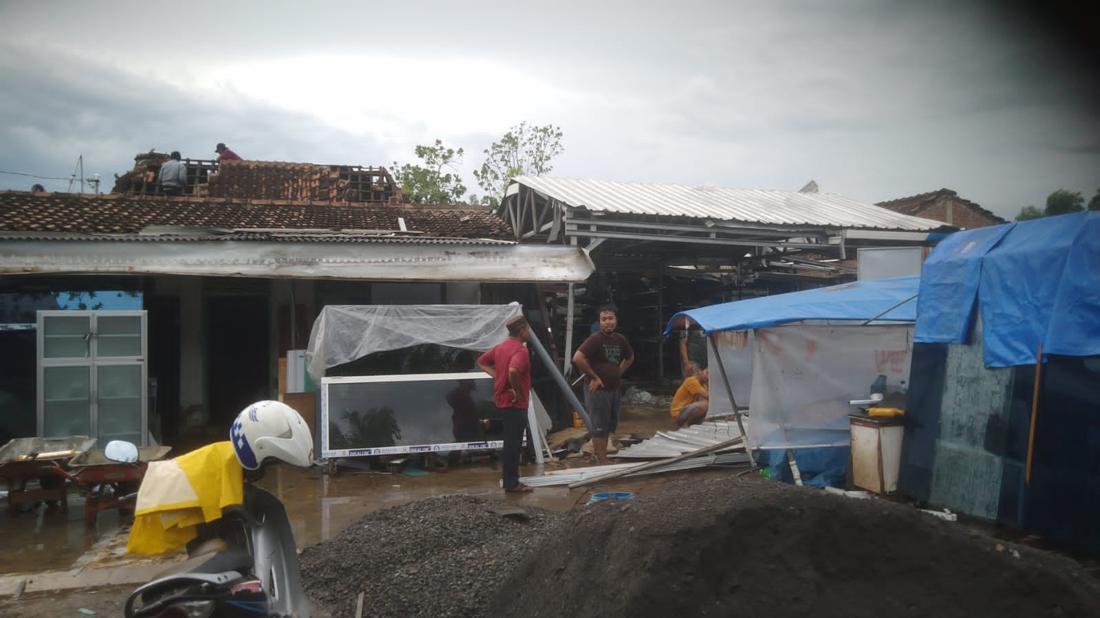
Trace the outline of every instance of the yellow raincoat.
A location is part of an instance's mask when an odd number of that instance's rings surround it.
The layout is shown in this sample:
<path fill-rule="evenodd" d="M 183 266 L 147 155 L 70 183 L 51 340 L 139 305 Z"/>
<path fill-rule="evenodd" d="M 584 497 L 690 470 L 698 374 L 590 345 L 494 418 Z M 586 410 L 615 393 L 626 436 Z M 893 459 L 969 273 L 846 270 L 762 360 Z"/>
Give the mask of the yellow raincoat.
<path fill-rule="evenodd" d="M 243 503 L 243 470 L 236 457 L 231 442 L 225 441 L 206 446 L 171 460 L 150 462 L 138 493 L 134 519 L 127 546 L 128 552 L 146 554 L 161 554 L 178 549 L 197 536 L 197 525 L 221 519 L 223 508 Z"/>

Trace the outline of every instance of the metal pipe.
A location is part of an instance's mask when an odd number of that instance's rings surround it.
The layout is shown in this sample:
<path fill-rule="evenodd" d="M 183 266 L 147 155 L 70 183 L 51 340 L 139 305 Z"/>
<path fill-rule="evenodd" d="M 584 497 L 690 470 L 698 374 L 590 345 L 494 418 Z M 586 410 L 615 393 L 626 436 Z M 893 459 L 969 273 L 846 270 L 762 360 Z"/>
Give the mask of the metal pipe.
<path fill-rule="evenodd" d="M 589 432 L 592 432 L 592 424 L 589 415 L 584 407 L 577 398 L 575 394 L 568 384 L 563 375 L 559 373 L 558 369 L 539 339 L 537 335 L 533 336 L 529 336 L 527 340 L 530 347 L 534 348 L 538 356 L 550 374 L 551 374 L 568 401 L 573 407 L 581 418 Z"/>

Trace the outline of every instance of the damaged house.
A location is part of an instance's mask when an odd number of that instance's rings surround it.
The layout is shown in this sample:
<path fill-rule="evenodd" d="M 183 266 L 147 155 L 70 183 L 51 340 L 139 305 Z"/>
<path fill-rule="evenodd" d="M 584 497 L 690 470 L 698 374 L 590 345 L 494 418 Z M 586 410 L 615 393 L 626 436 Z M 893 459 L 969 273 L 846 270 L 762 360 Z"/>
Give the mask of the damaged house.
<path fill-rule="evenodd" d="M 191 183 L 183 197 L 151 196 L 148 155 L 141 155 L 134 170 L 120 180 L 120 193 L 103 196 L 15 192 L 0 192 L 0 339 L 2 346 L 0 442 L 19 436 L 84 434 L 98 437 L 167 442 L 218 435 L 247 403 L 279 394 L 280 360 L 291 350 L 305 349 L 311 323 L 323 306 L 337 304 L 459 304 L 502 303 L 534 296 L 533 284 L 580 283 L 592 273 L 591 262 L 577 246 L 517 243 L 509 225 L 485 206 L 407 204 L 384 169 L 249 161 L 222 163 L 188 161 Z"/>

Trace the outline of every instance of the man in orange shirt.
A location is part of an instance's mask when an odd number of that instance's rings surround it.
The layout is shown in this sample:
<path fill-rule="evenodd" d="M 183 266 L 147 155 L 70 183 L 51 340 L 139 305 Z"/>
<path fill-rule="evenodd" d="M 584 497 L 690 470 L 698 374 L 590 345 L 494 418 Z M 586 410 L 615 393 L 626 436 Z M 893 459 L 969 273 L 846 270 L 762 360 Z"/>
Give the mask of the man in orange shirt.
<path fill-rule="evenodd" d="M 709 407 L 709 373 L 707 369 L 700 369 L 696 363 L 690 362 L 692 375 L 687 376 L 672 398 L 670 410 L 675 425 L 679 428 L 702 423 L 706 417 Z"/>

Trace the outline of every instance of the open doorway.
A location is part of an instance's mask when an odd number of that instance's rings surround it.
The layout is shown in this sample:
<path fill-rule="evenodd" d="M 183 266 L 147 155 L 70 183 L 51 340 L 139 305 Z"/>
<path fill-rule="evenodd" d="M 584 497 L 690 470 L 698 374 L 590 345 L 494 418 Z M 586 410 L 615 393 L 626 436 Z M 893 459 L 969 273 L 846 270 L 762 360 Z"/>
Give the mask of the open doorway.
<path fill-rule="evenodd" d="M 269 302 L 267 296 L 212 296 L 206 298 L 207 388 L 211 424 L 228 427 L 237 414 L 250 403 L 269 397 Z"/>

